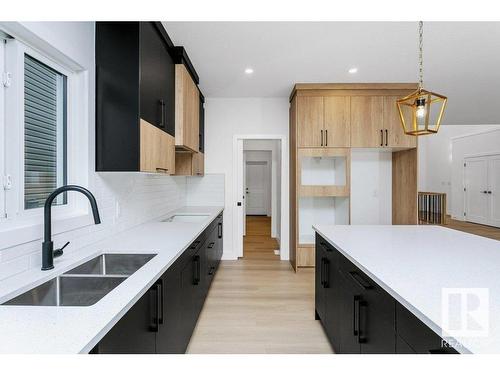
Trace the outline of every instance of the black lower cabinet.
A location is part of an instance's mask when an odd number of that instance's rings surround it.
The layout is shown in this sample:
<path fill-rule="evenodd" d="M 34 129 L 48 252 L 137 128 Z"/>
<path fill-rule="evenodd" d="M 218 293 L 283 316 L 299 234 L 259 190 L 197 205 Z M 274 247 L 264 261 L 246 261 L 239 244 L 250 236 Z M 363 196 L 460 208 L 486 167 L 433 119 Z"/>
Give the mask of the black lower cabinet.
<path fill-rule="evenodd" d="M 156 339 L 154 331 L 157 324 L 154 320 L 156 315 L 155 311 L 157 302 L 157 291 L 155 285 L 139 299 L 135 304 L 116 324 L 92 351 L 92 353 L 105 354 L 119 353 L 126 354 L 141 354 L 154 353 L 156 350 Z"/>
<path fill-rule="evenodd" d="M 94 348 L 90 353 L 101 354 L 151 354 L 155 353 L 164 354 L 178 354 L 185 353 L 214 276 L 221 258 L 223 249 L 222 242 L 222 213 L 190 246 L 118 322 Z"/>
<path fill-rule="evenodd" d="M 316 239 L 316 264 L 315 297 L 316 319 L 320 319 L 335 353 L 358 354 L 430 353 L 434 354 L 457 353 L 452 348 L 421 321 L 399 303 L 341 253 L 317 234 Z"/>

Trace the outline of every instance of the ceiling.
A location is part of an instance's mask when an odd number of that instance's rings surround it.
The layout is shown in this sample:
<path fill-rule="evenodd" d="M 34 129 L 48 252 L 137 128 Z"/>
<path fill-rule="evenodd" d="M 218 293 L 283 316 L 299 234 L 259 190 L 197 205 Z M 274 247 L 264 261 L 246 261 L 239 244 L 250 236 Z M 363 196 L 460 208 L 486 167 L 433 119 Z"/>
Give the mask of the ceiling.
<path fill-rule="evenodd" d="M 200 87 L 206 97 L 288 97 L 295 82 L 416 82 L 418 71 L 417 59 L 418 55 L 417 22 L 164 22 L 165 27 L 174 43 L 185 47 L 200 77 Z M 449 97 L 448 108 L 443 121 L 448 124 L 500 124 L 500 22 L 426 22 L 424 26 L 424 87 Z M 254 73 L 250 75 L 243 73 L 246 67 L 254 68 Z M 359 71 L 355 75 L 347 72 L 352 67 L 357 67 Z"/>

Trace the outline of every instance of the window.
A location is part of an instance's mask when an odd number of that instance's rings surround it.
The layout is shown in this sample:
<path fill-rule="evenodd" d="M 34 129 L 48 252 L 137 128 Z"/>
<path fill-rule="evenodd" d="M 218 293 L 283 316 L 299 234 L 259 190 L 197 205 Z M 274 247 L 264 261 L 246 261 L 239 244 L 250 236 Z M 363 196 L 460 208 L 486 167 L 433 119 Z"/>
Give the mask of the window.
<path fill-rule="evenodd" d="M 43 207 L 45 200 L 54 189 L 65 184 L 67 176 L 66 169 L 66 149 L 67 141 L 66 137 L 67 115 L 67 77 L 25 53 L 24 58 L 24 209 L 30 209 Z M 55 204 L 67 204 L 67 196 L 61 194 Z"/>
<path fill-rule="evenodd" d="M 45 200 L 52 191 L 70 181 L 74 183 L 83 183 L 77 172 L 76 157 L 81 150 L 79 144 L 84 145 L 85 139 L 81 139 L 81 132 L 72 130 L 76 123 L 75 108 L 81 105 L 81 95 L 74 88 L 81 88 L 77 73 L 15 39 L 7 38 L 3 42 L 3 72 L 8 81 L 3 87 L 4 109 L 1 116 L 4 124 L 2 135 L 5 139 L 0 138 L 5 157 L 0 168 L 1 176 L 10 184 L 4 189 L 3 210 L 0 216 L 0 220 L 6 220 L 16 226 L 16 220 L 21 220 L 20 225 L 28 225 L 40 222 Z M 61 194 L 54 203 L 54 218 L 81 214 L 81 204 L 77 204 L 72 194 Z"/>

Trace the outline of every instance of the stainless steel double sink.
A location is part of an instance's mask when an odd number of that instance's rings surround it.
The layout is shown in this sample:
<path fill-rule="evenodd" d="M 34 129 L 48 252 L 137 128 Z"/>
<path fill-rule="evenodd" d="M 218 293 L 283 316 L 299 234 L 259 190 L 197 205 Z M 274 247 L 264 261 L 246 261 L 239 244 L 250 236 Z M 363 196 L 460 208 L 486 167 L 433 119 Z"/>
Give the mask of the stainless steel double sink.
<path fill-rule="evenodd" d="M 154 257 L 157 254 L 115 254 L 107 253 L 96 257 L 74 268 L 69 271 L 42 284 L 4 303 L 3 305 L 49 306 L 89 306 L 96 303 Z"/>

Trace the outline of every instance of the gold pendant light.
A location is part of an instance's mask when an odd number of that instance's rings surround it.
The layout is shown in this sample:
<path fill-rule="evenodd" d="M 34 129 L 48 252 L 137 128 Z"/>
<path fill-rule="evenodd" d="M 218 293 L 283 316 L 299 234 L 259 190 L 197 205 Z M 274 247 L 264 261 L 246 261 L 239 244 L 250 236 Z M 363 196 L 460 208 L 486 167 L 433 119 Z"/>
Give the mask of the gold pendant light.
<path fill-rule="evenodd" d="M 423 22 L 419 21 L 419 82 L 417 91 L 403 98 L 397 100 L 397 104 L 401 121 L 405 134 L 416 136 L 431 134 L 437 133 L 442 120 L 447 101 L 447 97 L 439 94 L 428 91 L 423 88 Z"/>

